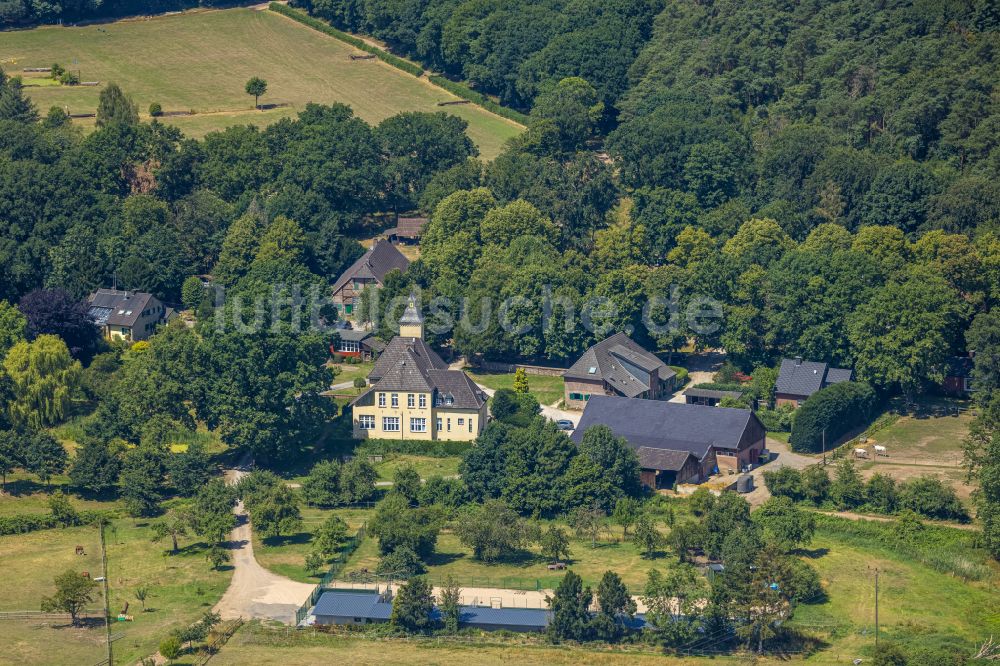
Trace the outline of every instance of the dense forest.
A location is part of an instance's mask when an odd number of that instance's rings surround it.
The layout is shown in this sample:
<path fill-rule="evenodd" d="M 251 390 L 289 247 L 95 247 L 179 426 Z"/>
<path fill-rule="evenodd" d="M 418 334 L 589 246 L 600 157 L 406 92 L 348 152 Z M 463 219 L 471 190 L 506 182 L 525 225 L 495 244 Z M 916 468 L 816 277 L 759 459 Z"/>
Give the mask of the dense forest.
<path fill-rule="evenodd" d="M 185 10 L 199 7 L 228 6 L 241 3 L 224 0 L 215 1 L 211 0 L 64 0 L 56 2 L 48 0 L 0 0 L 0 26 L 102 20 L 137 15 L 144 15 Z"/>

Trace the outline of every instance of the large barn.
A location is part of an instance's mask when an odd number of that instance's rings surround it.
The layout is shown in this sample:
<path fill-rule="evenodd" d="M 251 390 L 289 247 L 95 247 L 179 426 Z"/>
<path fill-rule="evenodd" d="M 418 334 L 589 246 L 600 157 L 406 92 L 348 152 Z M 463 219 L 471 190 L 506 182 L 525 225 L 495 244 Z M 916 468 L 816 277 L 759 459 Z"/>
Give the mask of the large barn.
<path fill-rule="evenodd" d="M 579 444 L 587 428 L 596 425 L 607 425 L 615 435 L 622 437 L 636 450 L 639 457 L 643 484 L 652 488 L 670 488 L 676 483 L 699 482 L 716 472 L 736 472 L 757 463 L 765 448 L 766 430 L 752 410 L 593 395 L 590 400 L 571 438 Z"/>

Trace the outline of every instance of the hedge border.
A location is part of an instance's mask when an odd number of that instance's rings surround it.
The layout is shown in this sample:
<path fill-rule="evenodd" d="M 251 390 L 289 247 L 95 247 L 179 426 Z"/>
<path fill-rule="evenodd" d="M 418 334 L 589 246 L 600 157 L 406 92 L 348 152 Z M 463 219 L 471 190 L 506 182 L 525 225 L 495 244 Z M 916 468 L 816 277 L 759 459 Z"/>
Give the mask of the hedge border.
<path fill-rule="evenodd" d="M 467 100 L 476 104 L 495 114 L 523 125 L 528 125 L 528 116 L 516 110 L 500 105 L 481 93 L 474 90 L 465 84 L 451 80 L 441 75 L 431 74 L 427 77 L 432 83 L 463 99 Z"/>
<path fill-rule="evenodd" d="M 384 62 L 416 77 L 420 77 L 426 72 L 422 67 L 410 61 L 394 55 L 383 49 L 373 46 L 358 38 L 294 8 L 275 2 L 270 2 L 269 9 L 366 52 L 374 55 Z M 439 75 L 429 74 L 428 79 L 431 83 L 461 98 L 471 102 L 497 115 L 522 125 L 527 125 L 528 116 L 516 110 L 500 105 L 488 97 L 474 90 L 465 84 L 451 80 Z"/>
<path fill-rule="evenodd" d="M 398 57 L 384 50 L 369 44 L 360 39 L 333 27 L 321 21 L 290 7 L 272 1 L 269 5 L 269 10 L 273 11 L 353 46 L 361 50 L 374 55 L 384 62 L 416 77 L 422 76 L 424 72 L 423 68 L 411 62 Z"/>

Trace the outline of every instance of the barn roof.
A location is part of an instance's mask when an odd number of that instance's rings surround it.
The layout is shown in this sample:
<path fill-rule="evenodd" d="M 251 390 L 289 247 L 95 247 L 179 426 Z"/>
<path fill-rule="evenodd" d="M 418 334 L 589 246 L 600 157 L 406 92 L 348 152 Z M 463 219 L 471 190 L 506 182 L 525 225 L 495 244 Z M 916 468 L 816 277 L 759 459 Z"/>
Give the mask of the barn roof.
<path fill-rule="evenodd" d="M 637 451 L 643 448 L 691 453 L 701 462 L 713 447 L 737 449 L 745 431 L 756 418 L 749 409 L 726 408 L 611 396 L 593 395 L 588 402 L 580 421 L 570 438 L 579 443 L 584 433 L 592 425 L 607 425 L 616 436 L 623 437 Z M 678 464 L 672 458 L 670 464 Z"/>
<path fill-rule="evenodd" d="M 394 246 L 389 241 L 378 239 L 371 248 L 348 268 L 341 275 L 334 284 L 332 289 L 333 293 L 337 293 L 353 278 L 374 279 L 380 283 L 384 282 L 385 277 L 391 270 L 397 269 L 405 273 L 410 261 Z"/>

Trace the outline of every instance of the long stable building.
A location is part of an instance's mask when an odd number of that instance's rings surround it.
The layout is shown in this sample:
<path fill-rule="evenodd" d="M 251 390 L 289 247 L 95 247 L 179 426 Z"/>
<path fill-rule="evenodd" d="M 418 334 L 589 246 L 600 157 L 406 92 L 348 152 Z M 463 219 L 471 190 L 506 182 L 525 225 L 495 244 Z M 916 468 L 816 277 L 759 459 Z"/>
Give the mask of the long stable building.
<path fill-rule="evenodd" d="M 485 427 L 487 419 L 487 395 L 461 370 L 449 370 L 447 365 L 423 339 L 423 322 L 412 297 L 400 322 L 400 335 L 394 337 L 382 352 L 368 377 L 371 387 L 351 403 L 354 438 L 367 438 L 466 441 L 475 439 Z"/>

